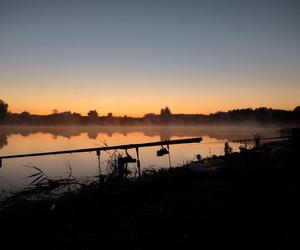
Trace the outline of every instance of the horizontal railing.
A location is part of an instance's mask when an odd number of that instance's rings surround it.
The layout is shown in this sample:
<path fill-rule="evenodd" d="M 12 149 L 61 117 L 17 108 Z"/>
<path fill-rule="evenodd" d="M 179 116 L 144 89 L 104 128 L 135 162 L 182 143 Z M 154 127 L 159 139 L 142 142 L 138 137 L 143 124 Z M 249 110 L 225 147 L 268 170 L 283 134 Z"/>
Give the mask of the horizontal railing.
<path fill-rule="evenodd" d="M 46 152 L 37 153 L 23 154 L 12 155 L 0 156 L 0 167 L 2 167 L 2 160 L 4 159 L 19 158 L 27 157 L 44 156 L 52 155 L 67 154 L 79 153 L 90 152 L 97 152 L 97 156 L 98 154 L 99 156 L 101 151 L 116 150 L 139 149 L 137 148 L 148 147 L 158 146 L 171 145 L 177 144 L 196 143 L 200 143 L 202 140 L 201 136 L 196 138 L 181 139 L 175 140 L 169 140 L 154 142 L 145 143 L 133 144 L 129 144 L 113 146 L 96 147 L 92 148 L 75 149 L 71 150 L 56 151 Z"/>

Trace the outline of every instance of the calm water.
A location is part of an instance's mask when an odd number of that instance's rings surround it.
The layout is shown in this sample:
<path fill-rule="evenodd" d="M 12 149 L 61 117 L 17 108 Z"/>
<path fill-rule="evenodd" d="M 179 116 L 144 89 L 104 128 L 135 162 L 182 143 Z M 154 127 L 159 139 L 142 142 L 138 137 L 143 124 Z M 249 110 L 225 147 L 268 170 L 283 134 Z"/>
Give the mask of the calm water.
<path fill-rule="evenodd" d="M 50 151 L 102 146 L 106 143 L 112 145 L 149 142 L 170 139 L 177 139 L 193 137 L 202 137 L 203 141 L 198 144 L 187 144 L 170 146 L 171 158 L 172 166 L 177 166 L 187 161 L 192 160 L 198 152 L 204 157 L 212 155 L 222 155 L 224 152 L 224 141 L 245 138 L 253 138 L 254 134 L 259 134 L 263 136 L 274 136 L 278 135 L 278 128 L 246 127 L 203 127 L 197 126 L 149 127 L 119 127 L 115 126 L 105 127 L 88 126 L 90 127 L 47 126 L 49 127 L 0 127 L 0 155 L 4 155 Z M 98 167 L 97 158 L 95 153 L 83 153 L 79 154 L 13 159 L 3 160 L 3 166 L 0 170 L 0 190 L 17 190 L 27 186 L 30 182 L 30 180 L 23 178 L 35 172 L 31 169 L 24 166 L 28 165 L 40 167 L 49 177 L 66 176 L 68 171 L 68 162 L 72 167 L 73 173 L 77 178 L 96 175 L 98 171 Z M 168 156 L 157 157 L 156 152 L 159 148 L 148 148 L 140 149 L 140 155 L 141 165 L 143 169 L 147 169 L 165 167 L 169 167 Z M 101 157 L 103 173 L 106 167 L 105 162 L 108 158 L 108 153 L 102 153 Z M 234 150 L 237 151 L 240 145 L 236 143 L 230 143 Z M 129 150 L 130 154 L 135 158 L 135 150 Z M 131 170 L 135 173 L 135 164 L 131 164 Z"/>

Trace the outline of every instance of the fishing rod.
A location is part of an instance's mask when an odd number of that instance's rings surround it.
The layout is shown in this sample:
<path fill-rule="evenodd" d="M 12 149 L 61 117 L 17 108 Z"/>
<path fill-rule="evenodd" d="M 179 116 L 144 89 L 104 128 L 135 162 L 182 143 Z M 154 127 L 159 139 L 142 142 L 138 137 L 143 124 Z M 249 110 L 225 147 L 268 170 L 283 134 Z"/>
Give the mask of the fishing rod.
<path fill-rule="evenodd" d="M 232 140 L 228 142 L 246 142 L 250 141 L 263 140 L 271 140 L 286 139 L 292 138 L 292 136 L 280 136 L 276 137 L 260 137 L 254 138 L 244 139 Z"/>
<path fill-rule="evenodd" d="M 92 152 L 96 152 L 98 157 L 100 156 L 100 152 L 102 151 L 117 150 L 121 150 L 136 149 L 138 153 L 138 148 L 148 147 L 159 146 L 164 147 L 162 146 L 167 146 L 177 144 L 195 143 L 199 143 L 203 140 L 202 139 L 201 137 L 194 137 L 196 138 L 192 138 L 173 140 L 169 140 L 153 142 L 145 143 L 133 144 L 129 144 L 113 146 L 97 147 L 92 148 L 88 148 L 69 150 L 58 151 L 44 152 L 39 153 L 23 154 L 12 155 L 0 156 L 0 169 L 2 166 L 2 159 L 21 158 L 27 157 L 44 156 L 52 155 L 69 154 L 77 153 Z"/>
<path fill-rule="evenodd" d="M 256 141 L 257 139 L 262 140 L 274 140 L 285 139 L 289 139 L 293 137 L 291 136 L 279 136 L 277 137 L 264 137 L 252 138 L 242 139 L 226 140 L 210 141 L 205 141 L 201 144 L 218 144 L 227 142 L 236 143 L 241 143 L 253 141 Z"/>

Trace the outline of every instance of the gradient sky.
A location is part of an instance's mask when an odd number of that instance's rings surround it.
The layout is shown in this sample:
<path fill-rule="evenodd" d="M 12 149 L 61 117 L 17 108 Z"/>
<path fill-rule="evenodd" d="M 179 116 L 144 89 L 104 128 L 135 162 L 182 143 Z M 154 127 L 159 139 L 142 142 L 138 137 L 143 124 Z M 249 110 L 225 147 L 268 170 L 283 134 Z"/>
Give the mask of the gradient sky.
<path fill-rule="evenodd" d="M 0 0 L 0 98 L 7 102 L 12 112 L 51 113 L 54 108 L 60 111 L 70 110 L 85 114 L 91 109 L 97 109 L 101 115 L 110 112 L 119 115 L 127 114 L 137 116 L 150 112 L 157 112 L 166 105 L 170 106 L 173 113 L 207 113 L 237 108 L 265 106 L 274 108 L 291 109 L 300 104 L 300 1 L 278 0 L 208 0 L 204 1 L 180 0 L 140 1 L 92 0 L 25 0 Z"/>

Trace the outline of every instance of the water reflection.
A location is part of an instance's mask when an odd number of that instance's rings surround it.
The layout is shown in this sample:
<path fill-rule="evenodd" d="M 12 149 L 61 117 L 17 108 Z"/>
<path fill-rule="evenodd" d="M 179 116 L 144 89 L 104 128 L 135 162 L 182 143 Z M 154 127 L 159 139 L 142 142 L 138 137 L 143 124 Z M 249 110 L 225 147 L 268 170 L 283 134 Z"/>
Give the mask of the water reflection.
<path fill-rule="evenodd" d="M 5 132 L 1 132 L 0 130 L 0 149 L 8 144 L 8 136 Z"/>
<path fill-rule="evenodd" d="M 174 126 L 170 127 L 162 126 L 129 126 L 125 127 L 117 126 L 90 126 L 86 127 L 80 126 L 32 126 L 24 127 L 13 126 L 9 127 L 0 127 L 0 155 L 18 154 L 73 149 L 103 146 L 104 142 L 110 145 L 117 145 L 135 143 L 143 143 L 147 142 L 171 139 L 180 139 L 190 137 L 203 137 L 202 143 L 193 144 L 175 145 L 170 147 L 172 162 L 172 166 L 181 165 L 183 162 L 191 160 L 199 153 L 204 157 L 209 156 L 214 154 L 219 155 L 224 153 L 224 141 L 245 138 L 253 138 L 253 134 L 260 134 L 263 136 L 272 136 L 277 135 L 278 128 L 250 127 L 218 127 Z M 98 164 L 96 154 L 85 153 L 83 154 L 61 155 L 42 157 L 36 157 L 13 159 L 8 159 L 3 162 L 3 168 L 0 169 L 0 176 L 4 178 L 9 182 L 5 182 L 0 178 L 0 189 L 19 189 L 25 187 L 29 184 L 29 180 L 23 178 L 31 174 L 29 169 L 23 166 L 28 165 L 38 166 L 49 176 L 64 176 L 67 171 L 67 164 L 71 164 L 74 176 L 79 178 L 83 176 L 94 176 L 98 171 Z M 156 155 L 157 147 L 140 150 L 141 167 L 144 169 L 165 167 L 169 167 L 168 156 L 158 157 Z M 105 162 L 108 158 L 108 154 L 102 154 L 101 159 L 103 163 L 102 166 L 105 167 Z M 238 150 L 239 144 L 230 143 L 234 150 Z M 137 164 L 132 164 L 131 168 L 134 172 Z M 135 150 L 129 151 L 130 155 L 135 156 Z"/>
<path fill-rule="evenodd" d="M 206 136 L 219 140 L 229 140 L 242 139 L 246 137 L 252 137 L 256 134 L 260 134 L 266 136 L 277 134 L 278 128 L 274 127 L 258 127 L 232 126 L 228 127 L 210 126 L 167 126 L 116 126 L 40 126 L 9 126 L 11 127 L 2 126 L 0 129 L 0 149 L 8 144 L 8 137 L 12 135 L 20 135 L 27 138 L 29 135 L 38 133 L 49 134 L 53 135 L 53 139 L 57 139 L 58 136 L 64 137 L 70 139 L 73 137 L 79 136 L 83 133 L 87 133 L 88 139 L 95 140 L 99 134 L 106 134 L 109 139 L 116 133 L 126 136 L 131 133 L 141 132 L 144 136 L 151 137 L 159 136 L 160 140 L 168 140 L 174 137 L 183 137 Z"/>

